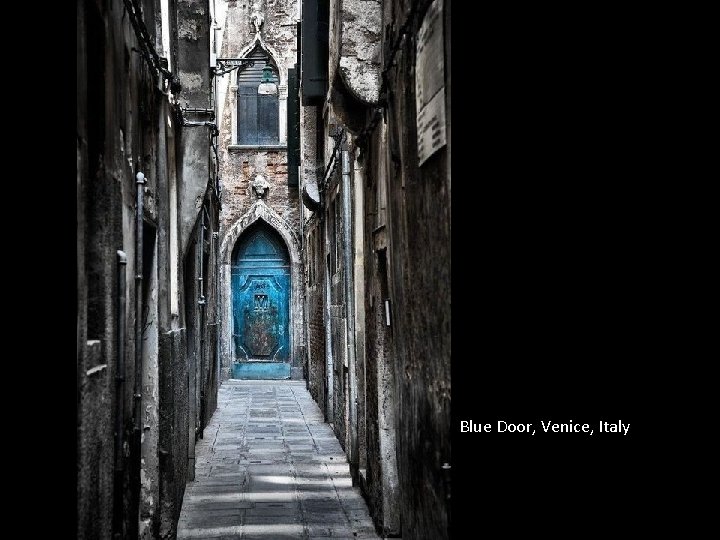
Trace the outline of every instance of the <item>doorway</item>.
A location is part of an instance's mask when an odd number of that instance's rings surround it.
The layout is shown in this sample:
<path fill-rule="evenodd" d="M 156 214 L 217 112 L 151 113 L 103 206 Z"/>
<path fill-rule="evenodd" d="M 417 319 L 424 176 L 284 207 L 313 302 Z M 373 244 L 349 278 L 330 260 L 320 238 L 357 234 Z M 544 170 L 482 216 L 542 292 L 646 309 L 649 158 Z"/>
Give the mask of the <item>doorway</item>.
<path fill-rule="evenodd" d="M 233 324 L 232 329 L 232 345 L 234 350 L 233 377 L 240 379 L 286 379 L 290 377 L 290 308 L 291 286 L 289 253 L 282 238 L 274 229 L 262 220 L 258 220 L 245 231 L 236 244 L 232 254 L 231 279 Z"/>

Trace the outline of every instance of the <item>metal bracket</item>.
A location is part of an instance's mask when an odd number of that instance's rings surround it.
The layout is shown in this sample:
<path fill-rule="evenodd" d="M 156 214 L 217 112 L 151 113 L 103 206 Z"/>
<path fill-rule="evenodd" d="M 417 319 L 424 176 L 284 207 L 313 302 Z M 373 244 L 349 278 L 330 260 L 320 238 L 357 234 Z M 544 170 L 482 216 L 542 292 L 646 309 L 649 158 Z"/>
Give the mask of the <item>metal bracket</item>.
<path fill-rule="evenodd" d="M 211 69 L 213 76 L 222 76 L 240 67 L 253 66 L 256 60 L 257 59 L 239 58 L 217 58 L 215 67 Z"/>
<path fill-rule="evenodd" d="M 181 107 L 182 114 L 191 113 L 210 116 L 211 121 L 215 119 L 215 109 L 205 108 L 185 107 Z"/>
<path fill-rule="evenodd" d="M 215 122 L 215 110 L 213 109 L 196 108 L 186 107 L 177 107 L 177 113 L 181 125 L 189 127 L 211 127 L 211 135 L 215 136 L 219 135 L 219 129 Z M 188 120 L 187 115 L 192 114 L 210 117 L 211 121 L 194 121 Z"/>

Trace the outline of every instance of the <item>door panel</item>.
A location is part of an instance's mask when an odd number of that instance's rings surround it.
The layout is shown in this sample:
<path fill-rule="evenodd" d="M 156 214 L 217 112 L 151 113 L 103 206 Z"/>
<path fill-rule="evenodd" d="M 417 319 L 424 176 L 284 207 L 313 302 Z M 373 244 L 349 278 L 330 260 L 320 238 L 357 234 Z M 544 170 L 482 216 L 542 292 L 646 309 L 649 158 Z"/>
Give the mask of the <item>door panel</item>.
<path fill-rule="evenodd" d="M 289 328 L 290 274 L 288 253 L 279 234 L 266 224 L 259 222 L 250 227 L 238 242 L 233 254 L 232 277 L 233 317 L 233 336 L 236 360 L 249 365 L 235 365 L 234 373 L 246 378 L 276 378 L 268 375 L 289 374 L 290 349 Z M 287 369 L 259 364 L 287 362 Z M 252 375 L 257 370 L 257 377 Z"/>
<path fill-rule="evenodd" d="M 289 281 L 287 275 L 249 274 L 240 276 L 237 287 L 235 316 L 239 326 L 237 334 L 242 337 L 237 341 L 247 357 L 269 360 L 286 359 L 288 351 L 287 328 Z"/>

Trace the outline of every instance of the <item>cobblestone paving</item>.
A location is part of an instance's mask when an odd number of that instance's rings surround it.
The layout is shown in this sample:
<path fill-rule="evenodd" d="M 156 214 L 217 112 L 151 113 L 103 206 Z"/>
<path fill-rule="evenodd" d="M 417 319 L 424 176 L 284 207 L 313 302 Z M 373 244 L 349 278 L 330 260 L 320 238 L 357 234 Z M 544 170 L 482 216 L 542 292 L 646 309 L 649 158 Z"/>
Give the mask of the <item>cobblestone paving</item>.
<path fill-rule="evenodd" d="M 337 439 L 328 424 L 324 423 L 322 413 L 306 389 L 304 381 L 243 381 L 231 380 L 223 383 L 219 391 L 218 407 L 196 448 L 196 478 L 187 484 L 178 526 L 178 538 L 266 540 L 325 538 L 377 538 L 366 504 L 358 488 L 352 486 L 348 462 Z"/>

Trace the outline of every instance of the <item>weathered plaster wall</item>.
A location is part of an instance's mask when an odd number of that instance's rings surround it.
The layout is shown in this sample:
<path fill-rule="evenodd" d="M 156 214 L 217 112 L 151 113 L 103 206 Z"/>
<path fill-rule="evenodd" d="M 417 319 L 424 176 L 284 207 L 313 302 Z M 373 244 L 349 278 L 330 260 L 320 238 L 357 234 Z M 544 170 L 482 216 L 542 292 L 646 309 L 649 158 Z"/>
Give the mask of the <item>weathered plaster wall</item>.
<path fill-rule="evenodd" d="M 352 167 L 357 172 L 352 182 L 362 182 L 364 269 L 355 279 L 365 279 L 365 290 L 356 288 L 354 302 L 363 304 L 364 312 L 347 313 L 348 299 L 342 289 L 342 269 L 330 277 L 331 296 L 325 321 L 329 325 L 334 374 L 334 427 L 352 463 L 352 449 L 347 444 L 356 432 L 360 438 L 359 481 L 366 494 L 378 529 L 384 534 L 400 535 L 404 538 L 448 538 L 450 439 L 450 119 L 449 3 L 445 3 L 445 64 L 447 144 L 419 167 L 416 127 L 415 86 L 415 38 L 429 2 L 421 2 L 406 28 L 412 36 L 399 39 L 399 33 L 410 15 L 411 4 L 397 0 L 381 3 L 356 0 L 338 0 L 330 3 L 330 79 L 329 106 L 324 110 L 320 138 L 307 120 L 303 123 L 304 147 L 316 140 L 318 170 L 323 170 L 330 159 L 336 125 L 349 130 L 348 146 L 356 158 L 357 136 L 368 122 L 375 106 L 384 107 L 383 117 Z M 356 340 L 363 340 L 365 364 L 356 366 L 357 391 L 364 390 L 365 402 L 359 404 L 357 423 L 348 423 L 351 391 L 343 371 L 346 351 L 344 322 L 352 315 L 363 320 L 359 326 L 355 320 L 356 359 L 364 356 Z M 342 230 L 344 215 L 333 210 L 334 180 L 325 185 L 318 179 L 325 222 L 326 249 L 322 254 L 323 265 L 327 253 L 347 244 L 335 231 Z M 378 101 L 381 68 L 390 66 L 389 54 L 395 43 L 400 43 L 387 79 L 387 101 Z M 304 107 L 304 119 L 320 110 Z M 390 323 L 386 319 L 385 300 L 390 302 Z M 360 199 L 354 190 L 354 204 Z"/>
<path fill-rule="evenodd" d="M 200 214 L 193 191 L 207 191 L 209 146 L 206 127 L 204 136 L 195 138 L 182 135 L 167 94 L 161 92 L 144 58 L 123 2 L 79 2 L 77 43 L 78 227 L 78 538 L 111 538 L 114 513 L 122 526 L 122 537 L 172 538 L 188 474 L 188 374 L 185 342 L 178 318 L 171 313 L 172 273 L 182 281 L 182 250 L 173 256 L 170 249 L 183 228 L 194 227 Z M 182 42 L 171 36 L 172 50 L 188 59 L 179 72 L 187 84 L 180 102 L 197 106 L 193 99 L 208 101 L 207 39 L 201 35 L 208 2 L 181 2 L 169 18 L 171 29 L 183 21 Z M 147 183 L 142 187 L 145 254 L 142 271 L 136 264 L 136 172 L 143 171 Z M 122 419 L 123 446 L 119 450 L 121 505 L 114 507 L 114 416 L 119 403 L 123 404 Z M 159 44 L 160 20 L 154 1 L 141 1 L 152 43 Z M 139 382 L 142 396 L 139 433 L 133 432 L 134 391 Z M 127 256 L 125 290 L 118 292 L 119 267 L 115 251 L 122 249 Z M 141 380 L 135 380 L 135 326 L 141 327 Z M 214 408 L 213 385 L 206 386 L 206 409 Z M 143 319 L 136 322 L 135 303 L 138 296 L 143 298 Z M 124 346 L 124 370 L 118 372 L 118 342 Z M 179 209 L 171 193 L 171 185 L 181 185 Z M 208 207 L 217 231 L 217 202 Z M 125 297 L 125 318 L 118 318 L 119 299 Z M 181 294 L 176 297 L 182 312 L 187 301 L 195 302 Z M 118 378 L 124 378 L 121 395 L 117 390 Z M 137 288 L 136 274 L 143 276 Z M 121 321 L 126 331 L 118 333 Z"/>
<path fill-rule="evenodd" d="M 330 49 L 329 75 L 331 81 L 339 78 L 347 91 L 355 98 L 367 104 L 372 104 L 378 101 L 380 85 L 381 37 L 382 3 L 377 0 L 336 0 L 331 3 L 330 31 L 331 41 L 335 44 Z"/>
<path fill-rule="evenodd" d="M 86 3 L 78 5 L 78 170 L 79 192 L 78 235 L 78 273 L 82 275 L 78 300 L 78 538 L 109 538 L 112 531 L 114 477 L 114 415 L 119 399 L 124 400 L 123 433 L 127 451 L 131 450 L 134 358 L 135 255 L 134 251 L 135 175 L 136 170 L 154 170 L 156 156 L 151 152 L 158 139 L 151 118 L 158 108 L 142 60 L 130 50 L 138 46 L 122 5 L 107 6 Z M 128 285 L 124 293 L 126 299 L 124 373 L 126 380 L 122 396 L 116 393 L 118 325 L 117 307 L 118 249 L 124 250 L 127 256 L 125 271 Z M 124 455 L 123 511 L 138 507 L 139 499 L 133 489 L 130 456 Z M 146 196 L 148 220 L 155 219 L 156 183 L 148 183 Z M 137 532 L 137 520 L 123 519 L 124 528 L 128 533 Z"/>
<path fill-rule="evenodd" d="M 414 40 L 405 40 L 395 58 L 398 67 L 390 72 L 389 86 L 394 94 L 387 111 L 388 132 L 385 155 L 376 158 L 385 161 L 387 185 L 387 219 L 388 267 L 392 324 L 392 351 L 395 368 L 397 400 L 396 405 L 397 459 L 400 487 L 399 509 L 401 514 L 403 538 L 448 538 L 448 472 L 442 465 L 450 462 L 450 406 L 451 266 L 449 142 L 422 165 L 418 164 L 414 78 L 415 60 Z M 395 1 L 384 4 L 384 22 L 405 20 L 408 14 L 406 3 Z M 445 11 L 445 53 L 446 107 L 449 112 L 450 87 L 450 69 L 448 51 L 450 38 L 449 12 Z M 399 22 L 387 38 L 395 40 Z M 418 17 L 412 29 L 416 33 L 422 19 Z M 450 132 L 449 118 L 446 114 L 446 130 Z"/>
<path fill-rule="evenodd" d="M 367 471 L 364 486 L 377 527 L 386 534 L 397 534 L 401 533 L 400 506 L 397 502 L 400 498 L 396 436 L 396 427 L 399 416 L 398 403 L 396 362 L 393 350 L 393 328 L 387 324 L 385 301 L 390 298 L 388 267 L 387 207 L 386 196 L 388 179 L 386 174 L 387 146 L 387 124 L 380 122 L 377 136 L 373 139 L 364 163 L 367 180 L 363 183 L 365 208 L 364 235 L 365 260 L 364 275 L 366 291 L 363 301 L 365 307 L 366 355 L 367 419 L 366 423 Z"/>
<path fill-rule="evenodd" d="M 208 0 L 177 0 L 178 41 L 177 46 L 177 73 L 181 88 L 178 100 L 180 107 L 206 109 L 212 107 L 209 65 L 210 23 Z M 181 138 L 180 151 L 181 166 L 179 176 L 181 216 L 181 249 L 185 250 L 190 240 L 190 234 L 195 224 L 197 214 L 200 210 L 210 178 L 211 162 L 209 147 L 209 127 L 183 127 L 180 134 Z M 189 119 L 204 121 L 211 118 L 186 114 Z"/>

